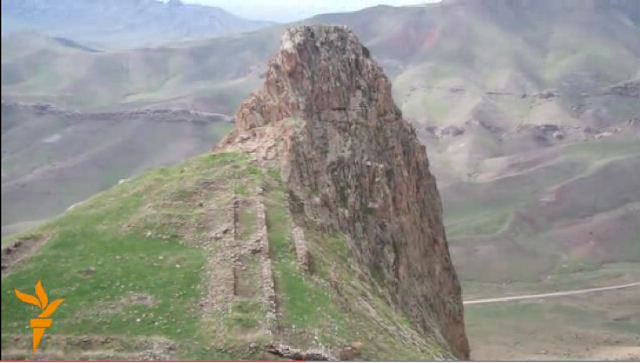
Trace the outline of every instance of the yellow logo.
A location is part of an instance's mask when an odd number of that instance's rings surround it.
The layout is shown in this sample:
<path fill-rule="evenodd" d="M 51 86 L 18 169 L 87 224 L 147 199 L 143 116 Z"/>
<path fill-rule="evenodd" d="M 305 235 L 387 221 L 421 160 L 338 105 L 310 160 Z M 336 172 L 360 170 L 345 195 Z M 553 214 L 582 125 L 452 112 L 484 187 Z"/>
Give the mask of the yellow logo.
<path fill-rule="evenodd" d="M 38 306 L 43 312 L 35 319 L 31 319 L 31 327 L 33 330 L 33 348 L 34 354 L 37 349 L 45 332 L 46 328 L 51 328 L 53 321 L 50 317 L 65 299 L 58 299 L 49 303 L 47 294 L 43 288 L 41 281 L 37 282 L 35 289 L 37 297 L 23 293 L 16 289 L 15 292 L 17 298 L 26 303 Z"/>

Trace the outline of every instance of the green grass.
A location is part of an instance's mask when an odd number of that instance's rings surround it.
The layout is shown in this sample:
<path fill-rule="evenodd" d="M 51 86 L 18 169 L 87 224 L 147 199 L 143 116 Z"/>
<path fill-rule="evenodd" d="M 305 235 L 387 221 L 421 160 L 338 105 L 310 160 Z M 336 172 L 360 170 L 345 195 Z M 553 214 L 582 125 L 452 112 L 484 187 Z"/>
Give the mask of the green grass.
<path fill-rule="evenodd" d="M 511 218 L 511 208 L 504 208 L 504 210 L 498 208 L 488 213 L 478 213 L 475 218 L 471 218 L 459 220 L 450 223 L 446 225 L 447 235 L 452 238 L 459 238 L 465 236 L 469 236 L 492 235 L 497 233 L 504 228 Z"/>
<path fill-rule="evenodd" d="M 576 306 L 568 302 L 560 302 L 556 301 L 547 304 L 526 302 L 480 305 L 471 305 L 465 309 L 465 322 L 468 329 L 477 333 L 483 332 L 488 335 L 494 328 L 490 322 L 499 322 L 502 327 L 508 326 L 514 328 L 514 334 L 518 334 L 522 331 L 543 329 L 553 321 L 553 325 L 561 324 L 577 329 L 585 329 L 601 327 L 607 320 L 602 313 Z M 518 325 L 523 326 L 518 329 Z"/>
<path fill-rule="evenodd" d="M 640 336 L 640 322 L 628 321 L 612 321 L 607 323 L 606 322 L 606 327 L 614 331 L 617 331 L 622 333 L 631 334 L 636 336 Z"/>
<path fill-rule="evenodd" d="M 533 350 L 548 349 L 559 356 L 561 352 L 573 352 L 579 360 L 590 356 L 589 349 L 586 349 L 582 337 L 598 337 L 604 341 L 612 336 L 623 341 L 622 346 L 634 341 L 640 332 L 640 325 L 635 317 L 627 321 L 612 321 L 610 313 L 619 309 L 630 313 L 631 298 L 621 299 L 617 295 L 609 296 L 600 296 L 546 300 L 544 303 L 536 302 L 505 303 L 490 305 L 473 305 L 465 307 L 465 321 L 469 338 L 481 351 L 484 343 L 495 347 L 516 347 L 520 357 L 535 354 Z"/>
<path fill-rule="evenodd" d="M 381 290 L 372 287 L 353 261 L 353 257 L 345 235 L 320 232 L 302 216 L 298 223 L 303 222 L 307 242 L 311 257 L 310 271 L 305 273 L 297 264 L 296 254 L 290 234 L 290 217 L 286 204 L 286 191 L 277 172 L 272 169 L 266 197 L 267 223 L 276 290 L 278 297 L 278 326 L 295 346 L 310 347 L 316 345 L 315 340 L 326 347 L 344 347 L 356 342 L 364 342 L 364 347 L 357 359 L 372 360 L 384 358 L 402 360 L 422 360 L 437 357 L 444 357 L 448 354 L 431 339 L 417 334 L 414 326 L 398 311 L 390 307 L 380 294 Z M 375 320 L 370 314 L 368 309 L 360 304 L 363 299 L 376 313 Z M 412 341 L 407 341 L 405 337 L 411 337 Z M 398 339 L 401 334 L 404 338 Z"/>
<path fill-rule="evenodd" d="M 564 27 L 549 40 L 549 52 L 546 59 L 545 77 L 550 83 L 558 82 L 568 75 L 573 74 L 577 71 L 583 71 L 598 81 L 613 83 L 633 77 L 637 69 L 633 62 L 634 56 L 620 44 L 610 41 L 604 37 L 593 34 L 576 32 L 576 30 Z M 614 63 L 618 67 L 611 67 Z"/>
<path fill-rule="evenodd" d="M 200 235 L 182 222 L 211 220 L 217 218 L 194 207 L 200 199 L 211 200 L 200 193 L 213 193 L 218 199 L 230 191 L 231 185 L 225 184 L 229 177 L 238 180 L 256 178 L 256 168 L 249 166 L 244 155 L 236 154 L 205 155 L 175 167 L 155 170 L 90 199 L 74 210 L 29 234 L 33 236 L 54 235 L 52 239 L 24 264 L 2 279 L 2 334 L 30 334 L 29 319 L 37 317 L 37 309 L 18 300 L 14 294 L 14 288 L 33 295 L 35 283 L 41 279 L 51 299 L 66 298 L 54 316 L 55 323 L 49 335 L 96 335 L 130 337 L 165 337 L 179 343 L 181 357 L 189 358 L 191 353 L 198 355 L 199 346 L 210 344 L 211 338 L 202 327 L 200 302 L 207 292 L 204 270 L 206 258 L 205 251 L 197 246 Z M 240 327 L 254 324 L 246 313 L 253 306 L 240 304 L 232 310 L 232 318 Z M 147 305 L 126 300 L 133 294 L 148 296 L 153 301 Z M 3 243 L 11 243 L 17 237 L 3 239 Z M 213 183 L 203 189 L 203 182 Z"/>
<path fill-rule="evenodd" d="M 241 239 L 245 240 L 252 236 L 256 231 L 256 207 L 252 204 L 245 206 L 241 206 L 239 210 L 238 217 L 240 226 L 239 229 L 240 229 L 239 234 Z"/>
<path fill-rule="evenodd" d="M 339 336 L 345 318 L 333 302 L 330 292 L 313 281 L 309 276 L 305 276 L 297 265 L 296 256 L 290 234 L 288 212 L 285 205 L 285 193 L 283 189 L 279 188 L 269 193 L 267 204 L 267 224 L 269 232 L 269 240 L 273 262 L 276 285 L 282 297 L 283 324 L 291 331 L 291 338 L 295 339 L 296 331 L 303 333 L 319 329 L 326 333 L 330 331 Z M 328 334 L 320 337 L 321 341 L 326 344 L 331 342 L 334 338 Z"/>
<path fill-rule="evenodd" d="M 580 143 L 566 147 L 565 153 L 565 157 L 577 157 L 586 159 L 592 161 L 606 160 L 616 158 L 637 154 L 640 154 L 640 145 L 637 140 L 619 140 L 603 139 L 601 140 L 594 141 L 587 143 Z"/>
<path fill-rule="evenodd" d="M 621 281 L 621 284 L 627 281 L 636 281 L 640 280 L 640 264 L 634 263 L 613 263 L 611 264 L 602 264 L 596 269 L 587 269 L 573 272 L 561 271 L 546 276 L 545 280 L 541 282 L 537 281 L 533 283 L 527 282 L 519 282 L 515 281 L 506 285 L 501 282 L 495 283 L 482 282 L 466 280 L 462 281 L 465 299 L 480 299 L 512 295 L 529 294 L 539 294 L 559 291 L 574 290 L 598 287 L 609 285 L 611 281 Z"/>
<path fill-rule="evenodd" d="M 235 127 L 233 123 L 214 123 L 211 127 L 210 131 L 211 131 L 212 138 L 217 142 L 223 138 L 232 131 Z"/>
<path fill-rule="evenodd" d="M 581 272 L 585 272 L 594 271 L 598 270 L 601 266 L 601 264 L 596 257 L 588 256 L 587 257 L 577 258 L 573 258 L 569 260 L 563 262 L 557 266 L 551 273 L 555 275 L 571 274 Z"/>
<path fill-rule="evenodd" d="M 252 301 L 237 301 L 232 304 L 230 316 L 227 318 L 229 323 L 234 327 L 249 329 L 256 328 L 260 326 L 263 315 L 263 306 L 260 302 Z"/>
<path fill-rule="evenodd" d="M 219 122 L 208 125 L 202 124 L 182 125 L 174 123 L 161 123 L 149 121 L 115 123 L 99 119 L 83 123 L 71 122 L 60 115 L 37 115 L 31 110 L 23 111 L 10 115 L 8 122 L 14 121 L 19 124 L 2 134 L 3 153 L 2 161 L 3 173 L 3 189 L 2 222 L 3 226 L 18 224 L 24 222 L 43 220 L 62 214 L 67 208 L 115 185 L 122 179 L 126 179 L 158 166 L 172 165 L 201 153 L 206 153 L 233 127 L 233 123 Z M 57 141 L 45 142 L 53 136 L 59 136 Z"/>
<path fill-rule="evenodd" d="M 245 348 L 250 342 L 265 343 L 269 340 L 264 334 L 265 308 L 261 299 L 261 261 L 259 257 L 243 258 L 238 293 L 226 308 L 212 310 L 211 315 L 203 316 L 199 304 L 207 292 L 205 261 L 208 253 L 220 253 L 215 245 L 211 251 L 200 248 L 221 217 L 208 212 L 213 205 L 229 198 L 239 185 L 247 185 L 244 197 L 252 199 L 256 184 L 264 177 L 262 170 L 250 164 L 246 156 L 238 154 L 203 155 L 176 167 L 159 169 L 102 193 L 44 227 L 38 233 L 56 231 L 55 238 L 23 267 L 3 279 L 3 334 L 28 333 L 25 325 L 35 312 L 27 308 L 13 296 L 12 287 L 18 286 L 27 292 L 41 275 L 51 298 L 67 298 L 57 315 L 52 336 L 71 335 L 119 336 L 143 339 L 150 336 L 167 337 L 178 344 L 178 355 L 181 359 L 227 357 L 257 358 Z M 342 236 L 320 235 L 322 242 L 314 241 L 314 246 L 322 245 L 322 253 L 318 249 L 314 273 L 305 273 L 298 266 L 290 235 L 290 217 L 286 202 L 286 189 L 275 169 L 266 173 L 270 180 L 267 195 L 267 219 L 278 301 L 278 337 L 298 348 L 330 347 L 334 352 L 356 341 L 366 342 L 361 358 L 396 357 L 416 359 L 446 354 L 438 345 L 424 340 L 404 317 L 392 309 L 365 284 L 355 277 L 346 239 Z M 255 227 L 255 205 L 248 204 L 240 209 L 240 227 L 247 230 Z M 368 310 L 354 306 L 361 292 L 377 312 L 380 326 L 371 322 Z M 335 290 L 326 283 L 331 270 L 349 278 Z M 409 342 L 396 343 L 398 329 L 422 343 L 418 349 Z M 149 296 L 151 304 L 125 303 L 132 294 Z"/>
<path fill-rule="evenodd" d="M 28 333 L 24 328 L 25 323 L 38 313 L 16 299 L 13 293 L 14 287 L 26 292 L 32 292 L 36 282 L 41 279 L 52 298 L 62 298 L 67 299 L 55 315 L 56 323 L 52 334 L 87 334 L 162 335 L 175 339 L 186 339 L 195 335 L 197 331 L 197 302 L 202 296 L 202 272 L 204 257 L 201 251 L 182 244 L 177 240 L 163 240 L 148 238 L 135 234 L 121 234 L 99 229 L 99 225 L 114 217 L 109 215 L 127 208 L 123 205 L 92 216 L 69 216 L 65 218 L 65 228 L 21 269 L 2 280 L 2 333 Z M 84 314 L 87 308 L 107 302 L 117 303 L 131 293 L 143 293 L 151 296 L 157 301 L 154 307 L 130 306 L 113 313 L 106 311 L 93 314 Z M 95 268 L 95 274 L 85 277 L 83 271 Z M 168 256 L 162 261 L 158 260 L 160 256 Z"/>

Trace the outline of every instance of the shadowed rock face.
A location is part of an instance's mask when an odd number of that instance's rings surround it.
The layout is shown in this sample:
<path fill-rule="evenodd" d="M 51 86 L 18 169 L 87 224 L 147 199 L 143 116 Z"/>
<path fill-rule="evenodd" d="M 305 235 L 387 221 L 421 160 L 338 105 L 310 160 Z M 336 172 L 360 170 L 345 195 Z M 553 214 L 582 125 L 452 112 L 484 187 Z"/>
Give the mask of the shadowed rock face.
<path fill-rule="evenodd" d="M 450 259 L 442 218 L 442 208 L 434 177 L 429 171 L 425 147 L 420 144 L 412 127 L 402 119 L 402 114 L 392 99 L 390 82 L 365 48 L 350 30 L 344 27 L 312 26 L 290 28 L 284 34 L 280 51 L 270 62 L 264 88 L 242 104 L 236 116 L 237 129 L 222 142 L 220 148 L 239 148 L 256 152 L 261 162 L 279 162 L 289 186 L 290 207 L 293 216 L 303 216 L 322 224 L 328 229 L 341 231 L 349 236 L 350 247 L 358 263 L 374 281 L 383 286 L 389 302 L 403 311 L 424 334 L 433 334 L 459 358 L 469 359 L 469 348 L 464 328 L 460 285 Z"/>

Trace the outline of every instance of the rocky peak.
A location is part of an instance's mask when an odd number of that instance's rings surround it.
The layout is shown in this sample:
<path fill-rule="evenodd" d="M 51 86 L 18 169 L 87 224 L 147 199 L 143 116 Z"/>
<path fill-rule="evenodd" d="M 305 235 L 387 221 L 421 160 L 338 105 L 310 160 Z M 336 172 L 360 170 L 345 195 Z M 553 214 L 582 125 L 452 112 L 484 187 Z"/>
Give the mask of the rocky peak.
<path fill-rule="evenodd" d="M 363 46 L 352 32 L 345 27 L 318 26 L 314 27 L 303 26 L 292 28 L 286 31 L 282 38 L 282 45 L 278 54 L 270 61 L 263 90 L 242 104 L 237 116 L 238 128 L 245 131 L 254 127 L 292 117 L 306 119 L 315 118 L 320 113 L 355 111 L 363 115 L 375 111 L 400 114 L 392 101 L 389 82 L 380 69 L 371 59 L 368 49 Z M 362 101 L 373 101 L 377 108 L 386 107 L 386 109 L 370 110 L 363 107 Z"/>
<path fill-rule="evenodd" d="M 442 218 L 442 207 L 435 180 L 429 170 L 425 147 L 419 143 L 413 128 L 404 120 L 391 95 L 391 84 L 369 53 L 349 29 L 337 26 L 293 27 L 285 32 L 280 50 L 270 62 L 263 89 L 242 104 L 236 116 L 237 128 L 220 144 L 219 149 L 239 149 L 255 153 L 260 162 L 278 164 L 288 185 L 290 212 L 301 226 L 312 221 L 324 229 L 338 231 L 347 235 L 355 263 L 369 276 L 372 284 L 381 287 L 388 302 L 406 315 L 421 333 L 434 337 L 459 358 L 469 359 L 469 348 L 464 329 L 461 290 L 449 253 Z"/>

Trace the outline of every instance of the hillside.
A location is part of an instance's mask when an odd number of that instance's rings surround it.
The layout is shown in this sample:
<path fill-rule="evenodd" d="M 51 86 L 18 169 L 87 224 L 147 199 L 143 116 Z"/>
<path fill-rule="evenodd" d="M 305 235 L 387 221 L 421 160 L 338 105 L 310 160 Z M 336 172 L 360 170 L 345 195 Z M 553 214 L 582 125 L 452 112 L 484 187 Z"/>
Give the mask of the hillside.
<path fill-rule="evenodd" d="M 305 230 L 310 252 L 314 257 L 314 274 L 307 274 L 298 265 L 291 238 L 291 217 L 287 203 L 285 184 L 276 176 L 250 162 L 250 158 L 241 154 L 220 153 L 198 157 L 184 164 L 147 173 L 95 197 L 53 222 L 18 238 L 3 242 L 3 285 L 28 289 L 40 277 L 51 296 L 64 296 L 66 301 L 56 314 L 56 322 L 38 356 L 53 359 L 205 359 L 209 360 L 252 359 L 273 360 L 279 357 L 267 352 L 267 344 L 277 339 L 303 350 L 324 347 L 338 354 L 356 342 L 368 342 L 355 353 L 364 359 L 428 359 L 448 356 L 445 351 L 418 334 L 403 317 L 388 306 L 377 291 L 361 280 L 365 273 L 354 265 L 344 235 Z M 30 357 L 31 332 L 22 328 L 32 314 L 8 289 L 2 289 L 2 359 L 22 359 Z M 26 248 L 46 242 L 39 253 L 5 276 L 11 262 L 6 261 L 4 248 L 19 240 Z M 267 262 L 272 266 L 276 280 L 277 320 L 273 323 L 264 317 L 271 308 L 263 296 L 262 266 Z M 256 244 L 265 229 L 270 248 L 266 262 Z M 330 273 L 342 277 L 337 281 L 329 280 Z M 264 195 L 259 194 L 258 187 L 264 187 Z"/>
<path fill-rule="evenodd" d="M 49 103 L 60 107 L 91 111 L 105 111 L 160 107 L 165 108 L 177 108 L 233 115 L 242 100 L 260 85 L 260 73 L 269 55 L 277 49 L 278 35 L 283 29 L 269 29 L 261 32 L 186 44 L 181 46 L 150 48 L 131 51 L 118 51 L 104 52 L 92 50 L 83 50 L 72 42 L 26 33 L 2 38 L 2 100 L 30 103 Z"/>
<path fill-rule="evenodd" d="M 640 114 L 637 99 L 633 94 L 611 96 L 606 87 L 637 78 L 640 71 L 640 36 L 637 7 L 633 2 L 595 1 L 591 4 L 582 0 L 550 1 L 469 0 L 465 1 L 449 1 L 420 8 L 375 7 L 358 13 L 327 15 L 314 18 L 312 22 L 349 24 L 394 77 L 394 94 L 408 118 L 434 126 L 462 125 L 465 121 L 476 120 L 507 129 L 522 124 L 547 124 L 605 126 Z"/>
<path fill-rule="evenodd" d="M 320 15 L 304 23 L 349 24 L 392 81 L 394 98 L 429 153 L 429 168 L 439 183 L 452 258 L 462 283 L 465 300 L 608 286 L 640 281 L 638 188 L 640 148 L 639 69 L 640 17 L 636 0 L 494 0 L 472 1 L 459 0 L 421 7 L 401 8 L 381 6 L 351 13 Z M 128 51 L 103 51 L 69 39 L 23 34 L 2 38 L 2 102 L 50 103 L 86 115 L 177 109 L 233 115 L 250 93 L 258 89 L 268 75 L 265 61 L 276 51 L 283 26 L 243 34 Z M 640 359 L 640 314 L 637 288 L 598 294 L 495 305 L 473 305 L 464 309 L 473 360 L 607 359 L 626 360 Z M 54 135 L 42 120 L 6 139 L 12 152 L 4 153 L 6 118 L 3 112 L 3 194 L 7 163 L 25 168 L 42 165 L 43 142 Z M 191 125 L 183 136 L 183 127 L 145 121 L 145 127 L 135 128 L 129 138 L 145 145 L 152 143 L 145 133 L 158 129 L 159 140 L 172 140 L 173 133 L 180 135 L 178 144 L 193 143 L 204 153 L 229 127 L 224 123 L 211 141 L 200 126 Z M 13 231 L 26 228 L 46 210 L 49 217 L 76 202 L 77 197 L 50 208 L 49 184 L 35 199 L 15 188 L 15 203 L 23 214 L 15 218 L 3 208 L 3 225 L 8 217 Z M 92 187 L 90 195 L 146 168 L 158 165 L 146 151 L 133 158 L 136 166 L 126 166 L 117 178 L 90 177 L 75 171 L 56 185 L 56 195 L 67 196 L 75 178 Z M 125 140 L 110 151 L 120 160 Z M 20 153 L 23 135 L 34 150 Z M 99 144 L 95 136 L 82 136 L 88 145 Z M 68 158 L 63 144 L 57 143 L 60 158 Z M 167 159 L 171 162 L 190 155 L 178 153 Z M 111 160 L 95 159 L 105 166 Z"/>
<path fill-rule="evenodd" d="M 433 173 L 437 175 L 444 205 L 447 234 L 450 240 L 452 256 L 462 282 L 465 300 L 469 300 L 607 286 L 640 281 L 640 208 L 640 176 L 640 124 L 636 121 L 625 126 L 617 133 L 604 132 L 608 136 L 584 135 L 573 141 L 558 141 L 552 134 L 559 132 L 569 136 L 573 128 L 546 131 L 522 132 L 499 138 L 488 132 L 468 129 L 459 136 L 445 135 L 439 138 L 432 134 L 422 135 L 429 149 Z M 466 321 L 474 359 L 537 360 L 562 359 L 592 359 L 633 360 L 640 356 L 637 337 L 640 330 L 640 312 L 636 303 L 640 290 L 635 288 L 627 291 L 577 297 L 466 307 Z"/>
<path fill-rule="evenodd" d="M 246 20 L 229 13 L 220 8 L 188 4 L 183 3 L 179 0 L 164 2 L 156 0 L 121 0 L 117 1 L 107 0 L 59 0 L 53 1 L 31 0 L 4 0 L 2 4 L 2 35 L 24 32 L 36 32 L 55 37 L 71 38 L 77 41 L 89 44 L 93 47 L 119 49 L 157 45 L 168 41 L 193 39 L 219 36 L 252 31 L 272 25 L 270 22 Z"/>
<path fill-rule="evenodd" d="M 2 242 L 2 285 L 25 289 L 42 275 L 50 295 L 66 297 L 45 345 L 37 354 L 42 359 L 271 359 L 348 360 L 359 359 L 442 360 L 469 357 L 459 284 L 449 256 L 436 183 L 428 169 L 426 152 L 391 98 L 390 83 L 354 35 L 343 27 L 293 27 L 283 34 L 281 49 L 271 61 L 263 89 L 244 102 L 236 116 L 237 128 L 210 154 L 200 156 L 182 164 L 149 172 L 92 198 L 44 226 Z M 2 356 L 17 359 L 29 356 L 29 333 L 23 327 L 30 314 L 9 288 L 2 291 Z M 321 91 L 310 86 L 319 79 L 332 79 L 331 86 Z M 358 87 L 359 97 L 343 97 Z"/>
<path fill-rule="evenodd" d="M 555 1 L 536 2 L 491 0 L 482 2 L 452 1 L 421 7 L 399 8 L 380 6 L 351 13 L 322 15 L 305 22 L 347 24 L 352 28 L 391 77 L 395 98 L 404 114 L 428 140 L 434 132 L 467 132 L 453 143 L 459 146 L 444 157 L 453 167 L 438 168 L 440 181 L 458 180 L 474 173 L 478 163 L 487 158 L 508 157 L 525 149 L 531 152 L 579 140 L 592 140 L 640 116 L 638 93 L 640 33 L 633 1 L 565 1 L 563 6 L 557 6 Z M 259 87 L 265 70 L 264 63 L 277 47 L 282 27 L 274 27 L 247 34 L 127 51 L 102 51 L 68 39 L 25 34 L 2 37 L 2 97 L 5 102 L 44 103 L 87 113 L 94 113 L 148 109 L 184 109 L 228 115 L 235 113 L 242 99 Z M 530 125 L 580 127 L 578 138 L 569 130 L 566 139 L 558 140 Z M 23 215 L 12 222 L 25 222 L 46 216 Z M 14 156 L 12 163 L 29 165 L 34 162 Z M 384 29 L 375 24 L 389 24 Z"/>
<path fill-rule="evenodd" d="M 623 88 L 612 89 L 625 82 L 637 83 L 640 76 L 640 34 L 637 11 L 632 2 L 605 0 L 588 3 L 581 0 L 564 1 L 565 6 L 556 6 L 557 1 L 545 0 L 536 2 L 491 0 L 482 2 L 457 1 L 418 7 L 399 8 L 380 6 L 351 13 L 321 15 L 303 22 L 311 24 L 344 24 L 353 29 L 394 82 L 394 94 L 403 112 L 409 119 L 431 126 L 461 125 L 470 120 L 486 122 L 498 127 L 513 128 L 519 125 L 544 123 L 603 127 L 627 120 L 640 113 L 636 94 Z M 283 28 L 271 28 L 252 33 L 127 52 L 78 53 L 77 48 L 62 50 L 42 46 L 42 40 L 3 38 L 2 78 L 3 98 L 28 102 L 46 102 L 76 108 L 90 109 L 147 107 L 161 103 L 232 115 L 242 99 L 259 85 L 264 62 L 277 48 L 278 35 Z"/>
<path fill-rule="evenodd" d="M 172 165 L 207 151 L 234 126 L 225 116 L 173 110 L 144 110 L 133 112 L 84 113 L 65 110 L 45 105 L 31 105 L 2 103 L 2 234 L 16 233 L 33 223 L 62 213 L 69 207 L 109 188 L 120 181 L 153 168 Z"/>

